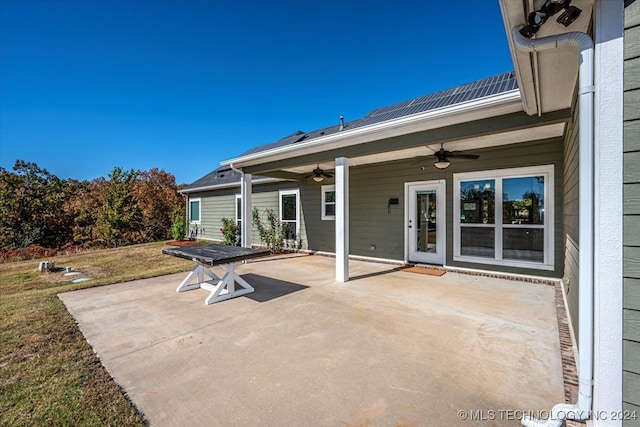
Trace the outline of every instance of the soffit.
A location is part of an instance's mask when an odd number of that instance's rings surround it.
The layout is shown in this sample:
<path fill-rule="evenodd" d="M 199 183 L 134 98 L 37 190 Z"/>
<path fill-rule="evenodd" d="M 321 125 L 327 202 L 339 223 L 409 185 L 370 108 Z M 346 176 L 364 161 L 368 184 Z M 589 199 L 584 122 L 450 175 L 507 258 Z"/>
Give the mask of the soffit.
<path fill-rule="evenodd" d="M 449 151 L 462 150 L 471 153 L 476 149 L 507 145 L 523 142 L 547 139 L 562 136 L 565 128 L 565 123 L 556 123 L 532 128 L 505 132 L 447 142 L 444 147 Z M 349 166 L 355 166 L 399 160 L 404 159 L 418 158 L 431 155 L 441 147 L 438 143 L 422 146 L 357 157 L 349 158 Z M 309 174 L 317 165 L 324 170 L 332 170 L 335 166 L 334 162 L 311 163 L 284 169 L 285 171 L 300 174 Z"/>
<path fill-rule="evenodd" d="M 544 4 L 546 0 L 526 0 L 522 1 L 506 0 L 500 0 L 504 24 L 518 81 L 522 96 L 524 109 L 530 115 L 543 113 L 570 108 L 572 104 L 578 73 L 579 61 L 577 52 L 569 48 L 553 49 L 541 52 L 532 53 L 515 50 L 511 34 L 512 28 L 526 24 L 526 18 L 530 11 L 538 10 Z M 593 5 L 593 0 L 572 0 L 571 5 L 580 8 L 582 12 L 578 19 L 567 28 L 555 21 L 561 12 L 549 18 L 540 28 L 535 37 L 536 39 L 571 32 L 588 32 L 590 27 Z"/>

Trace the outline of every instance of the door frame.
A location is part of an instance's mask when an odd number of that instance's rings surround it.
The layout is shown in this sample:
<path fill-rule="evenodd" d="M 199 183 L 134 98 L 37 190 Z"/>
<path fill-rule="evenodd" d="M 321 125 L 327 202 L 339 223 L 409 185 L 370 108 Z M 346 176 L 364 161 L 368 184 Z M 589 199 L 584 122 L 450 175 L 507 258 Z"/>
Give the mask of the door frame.
<path fill-rule="evenodd" d="M 405 262 L 420 262 L 410 260 L 410 252 L 409 248 L 410 242 L 410 230 L 409 226 L 410 204 L 410 200 L 418 189 L 436 189 L 436 199 L 437 205 L 436 212 L 438 223 L 443 226 L 437 226 L 436 237 L 437 241 L 436 248 L 436 252 L 439 256 L 438 262 L 434 264 L 445 266 L 446 262 L 446 226 L 447 222 L 446 215 L 446 179 L 440 179 L 438 180 L 406 182 L 404 184 L 404 207 L 405 211 L 404 218 L 404 258 Z"/>

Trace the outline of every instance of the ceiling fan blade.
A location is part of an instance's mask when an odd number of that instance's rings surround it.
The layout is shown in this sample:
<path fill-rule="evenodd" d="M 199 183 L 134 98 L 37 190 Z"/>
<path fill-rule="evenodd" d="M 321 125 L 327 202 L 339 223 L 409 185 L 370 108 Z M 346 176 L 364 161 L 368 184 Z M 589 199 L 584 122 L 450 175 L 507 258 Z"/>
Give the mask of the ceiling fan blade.
<path fill-rule="evenodd" d="M 327 178 L 331 178 L 334 176 L 331 174 L 327 173 L 323 173 L 323 177 L 324 176 Z"/>
<path fill-rule="evenodd" d="M 458 151 L 448 152 L 448 157 L 453 157 L 471 159 L 477 159 L 481 156 L 473 154 L 469 154 L 462 152 Z"/>

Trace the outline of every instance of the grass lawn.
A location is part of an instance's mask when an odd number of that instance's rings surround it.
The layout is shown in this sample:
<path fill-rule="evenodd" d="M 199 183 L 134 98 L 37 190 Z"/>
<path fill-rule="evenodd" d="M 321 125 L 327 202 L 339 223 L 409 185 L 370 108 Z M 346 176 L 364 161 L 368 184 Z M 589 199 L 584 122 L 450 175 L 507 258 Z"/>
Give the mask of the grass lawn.
<path fill-rule="evenodd" d="M 164 243 L 152 243 L 58 257 L 53 258 L 57 267 L 71 266 L 93 280 L 78 284 L 70 284 L 71 279 L 83 276 L 65 276 L 61 273 L 42 273 L 38 271 L 39 260 L 0 263 L 0 418 L 0 425 L 65 425 L 125 426 L 144 425 L 143 418 L 122 394 L 118 386 L 108 374 L 81 333 L 74 320 L 56 295 L 61 292 L 163 275 L 192 269 L 192 262 L 165 255 L 160 251 L 168 246 Z"/>

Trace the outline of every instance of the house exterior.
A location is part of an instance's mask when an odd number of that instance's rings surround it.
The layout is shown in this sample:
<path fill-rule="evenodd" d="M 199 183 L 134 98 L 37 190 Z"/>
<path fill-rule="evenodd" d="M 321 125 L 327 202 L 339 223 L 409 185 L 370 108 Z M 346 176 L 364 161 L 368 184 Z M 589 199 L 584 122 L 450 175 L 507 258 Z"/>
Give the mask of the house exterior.
<path fill-rule="evenodd" d="M 251 208 L 273 209 L 286 224 L 289 244 L 299 249 L 336 254 L 336 280 L 349 280 L 349 257 L 441 265 L 451 268 L 560 279 L 577 347 L 576 355 L 580 384 L 577 405 L 554 407 L 554 414 L 587 420 L 590 425 L 640 426 L 640 107 L 640 1 L 574 0 L 570 4 L 582 11 L 566 28 L 552 15 L 530 39 L 518 32 L 531 12 L 543 10 L 556 0 L 520 2 L 499 0 L 515 71 L 373 110 L 365 117 L 310 132 L 299 131 L 225 161 L 217 169 L 185 188 L 192 233 L 202 239 L 221 240 L 221 218 L 235 218 L 242 227 L 242 245 L 260 244 L 259 238 L 250 226 Z M 441 149 L 448 151 L 444 157 L 433 156 Z"/>

